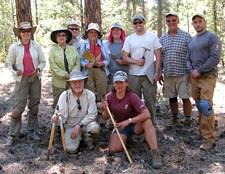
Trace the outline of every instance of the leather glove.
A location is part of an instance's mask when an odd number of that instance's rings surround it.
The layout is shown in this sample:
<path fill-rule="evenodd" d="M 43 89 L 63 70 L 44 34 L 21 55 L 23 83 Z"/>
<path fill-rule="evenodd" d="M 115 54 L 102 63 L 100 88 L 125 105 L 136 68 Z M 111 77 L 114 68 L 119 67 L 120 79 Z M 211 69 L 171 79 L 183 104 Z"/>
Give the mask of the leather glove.
<path fill-rule="evenodd" d="M 29 80 L 30 84 L 31 83 L 35 80 L 34 79 L 38 77 L 40 73 L 40 69 L 38 68 L 36 68 L 34 72 L 33 73 L 33 74 Z"/>

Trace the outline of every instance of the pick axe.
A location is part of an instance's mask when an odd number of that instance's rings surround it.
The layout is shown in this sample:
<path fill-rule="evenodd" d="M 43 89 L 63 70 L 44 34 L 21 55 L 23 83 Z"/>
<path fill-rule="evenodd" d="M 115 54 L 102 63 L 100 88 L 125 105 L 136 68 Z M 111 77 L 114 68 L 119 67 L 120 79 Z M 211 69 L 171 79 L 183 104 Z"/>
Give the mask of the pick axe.
<path fill-rule="evenodd" d="M 110 118 L 113 124 L 114 128 L 115 129 L 121 143 L 126 155 L 128 159 L 131 164 L 133 163 L 126 147 L 122 139 L 119 131 L 117 127 L 116 126 L 115 120 L 114 119 L 112 115 L 108 106 L 106 106 L 106 109 L 108 113 L 110 116 Z M 105 95 L 103 96 L 103 100 L 106 100 Z"/>

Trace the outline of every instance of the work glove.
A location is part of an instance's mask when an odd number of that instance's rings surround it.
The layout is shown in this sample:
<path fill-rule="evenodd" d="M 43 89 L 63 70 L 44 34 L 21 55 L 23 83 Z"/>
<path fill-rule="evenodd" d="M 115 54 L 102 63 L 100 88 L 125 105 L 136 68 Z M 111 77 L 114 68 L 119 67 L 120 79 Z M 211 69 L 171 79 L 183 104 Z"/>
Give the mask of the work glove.
<path fill-rule="evenodd" d="M 40 69 L 38 68 L 36 68 L 34 72 L 33 73 L 33 74 L 29 80 L 30 83 L 32 83 L 35 79 L 36 78 L 38 77 L 40 73 Z"/>

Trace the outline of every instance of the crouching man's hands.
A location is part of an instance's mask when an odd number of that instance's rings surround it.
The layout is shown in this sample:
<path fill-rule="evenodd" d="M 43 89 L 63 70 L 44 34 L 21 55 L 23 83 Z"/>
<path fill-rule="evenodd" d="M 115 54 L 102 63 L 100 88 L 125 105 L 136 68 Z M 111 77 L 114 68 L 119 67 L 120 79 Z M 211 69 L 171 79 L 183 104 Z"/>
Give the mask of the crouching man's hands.
<path fill-rule="evenodd" d="M 53 115 L 51 118 L 51 122 L 54 123 L 56 123 L 58 120 L 58 116 L 57 115 Z"/>
<path fill-rule="evenodd" d="M 71 134 L 71 139 L 75 139 L 78 135 L 81 128 L 81 127 L 78 123 L 73 129 L 72 133 Z"/>

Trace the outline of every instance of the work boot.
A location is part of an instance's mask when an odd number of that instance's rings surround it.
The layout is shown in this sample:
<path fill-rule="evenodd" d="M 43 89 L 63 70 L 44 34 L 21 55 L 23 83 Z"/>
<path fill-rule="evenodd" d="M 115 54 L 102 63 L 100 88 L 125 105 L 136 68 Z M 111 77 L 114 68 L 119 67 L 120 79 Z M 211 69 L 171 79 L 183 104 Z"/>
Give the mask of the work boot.
<path fill-rule="evenodd" d="M 185 117 L 184 125 L 186 128 L 190 128 L 191 126 L 191 118 L 189 117 Z"/>
<path fill-rule="evenodd" d="M 8 136 L 7 141 L 5 145 L 5 147 L 9 147 L 13 146 L 13 145 L 15 141 L 13 136 Z"/>
<path fill-rule="evenodd" d="M 180 121 L 178 115 L 173 115 L 172 120 L 172 124 L 176 126 L 180 126 Z"/>
<path fill-rule="evenodd" d="M 215 144 L 210 142 L 204 141 L 199 148 L 201 149 L 199 150 L 202 150 L 207 151 L 212 149 L 215 145 Z"/>
<path fill-rule="evenodd" d="M 156 150 L 151 150 L 152 158 L 152 165 L 154 169 L 159 169 L 163 166 L 162 165 L 161 155 L 158 149 L 154 149 Z"/>
<path fill-rule="evenodd" d="M 37 133 L 33 131 L 29 131 L 28 134 L 28 139 L 38 141 L 42 139 L 36 134 Z"/>

